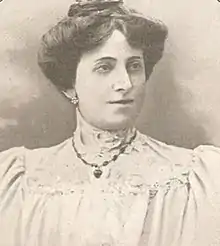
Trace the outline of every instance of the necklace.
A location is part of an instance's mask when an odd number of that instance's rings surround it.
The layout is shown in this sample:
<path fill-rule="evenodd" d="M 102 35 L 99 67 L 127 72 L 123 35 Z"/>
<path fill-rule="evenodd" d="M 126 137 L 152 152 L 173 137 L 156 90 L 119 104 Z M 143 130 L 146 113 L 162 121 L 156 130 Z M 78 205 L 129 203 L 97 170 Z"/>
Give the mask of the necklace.
<path fill-rule="evenodd" d="M 72 141 L 72 145 L 75 152 L 77 156 L 85 165 L 93 167 L 94 169 L 93 173 L 96 178 L 100 178 L 103 172 L 102 169 L 102 167 L 104 167 L 108 165 L 112 162 L 116 161 L 121 154 L 125 152 L 126 148 L 130 145 L 135 138 L 137 134 L 135 130 L 135 133 L 127 143 L 126 143 L 120 148 L 118 153 L 114 155 L 113 156 L 112 158 L 106 161 L 105 161 L 100 165 L 99 165 L 95 163 L 90 163 L 86 161 L 78 151 L 75 144 L 74 137 L 73 135 Z"/>

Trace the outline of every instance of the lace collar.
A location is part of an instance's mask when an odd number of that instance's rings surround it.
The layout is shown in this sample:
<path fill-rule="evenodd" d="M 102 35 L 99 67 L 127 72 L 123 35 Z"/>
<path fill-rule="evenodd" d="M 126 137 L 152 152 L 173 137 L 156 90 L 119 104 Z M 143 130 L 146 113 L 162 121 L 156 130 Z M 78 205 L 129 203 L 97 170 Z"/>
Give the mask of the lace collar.
<path fill-rule="evenodd" d="M 87 156 L 88 155 L 93 155 L 97 157 L 101 154 L 104 154 L 105 156 L 109 154 L 114 154 L 115 151 L 118 151 L 119 148 L 130 141 L 130 140 L 136 133 L 136 129 L 133 127 L 116 131 L 105 131 L 97 128 L 89 124 L 82 116 L 78 110 L 77 111 L 77 127 L 74 133 L 74 140 L 77 148 L 80 152 L 82 154 Z"/>

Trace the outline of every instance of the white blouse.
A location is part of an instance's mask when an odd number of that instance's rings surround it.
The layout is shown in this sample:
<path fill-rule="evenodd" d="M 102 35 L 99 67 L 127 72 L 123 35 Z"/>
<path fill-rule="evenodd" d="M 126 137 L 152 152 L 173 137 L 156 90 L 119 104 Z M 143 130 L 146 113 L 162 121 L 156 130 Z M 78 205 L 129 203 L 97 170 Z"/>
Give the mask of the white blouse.
<path fill-rule="evenodd" d="M 220 245 L 220 149 L 210 146 L 201 146 L 193 150 L 170 146 L 155 140 L 138 132 L 134 141 L 118 159 L 104 168 L 102 176 L 98 179 L 93 176 L 91 167 L 83 164 L 77 157 L 72 147 L 72 140 L 69 139 L 54 147 L 29 150 L 23 147 L 15 148 L 0 153 L 0 246 L 156 246 L 209 246 Z"/>

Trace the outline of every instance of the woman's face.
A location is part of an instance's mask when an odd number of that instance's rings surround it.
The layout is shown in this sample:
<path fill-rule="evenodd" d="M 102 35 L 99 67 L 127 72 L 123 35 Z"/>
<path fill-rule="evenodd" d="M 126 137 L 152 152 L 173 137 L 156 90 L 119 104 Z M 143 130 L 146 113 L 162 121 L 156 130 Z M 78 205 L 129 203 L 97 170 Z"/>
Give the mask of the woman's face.
<path fill-rule="evenodd" d="M 119 31 L 115 30 L 110 38 L 102 45 L 93 50 L 83 54 L 78 65 L 75 86 L 75 91 L 79 99 L 79 109 L 82 115 L 87 122 L 96 127 L 105 130 L 116 130 L 123 129 L 132 125 L 140 112 L 143 103 L 145 92 L 145 68 L 144 64 L 143 53 L 141 49 L 132 48 L 128 43 L 124 35 Z"/>

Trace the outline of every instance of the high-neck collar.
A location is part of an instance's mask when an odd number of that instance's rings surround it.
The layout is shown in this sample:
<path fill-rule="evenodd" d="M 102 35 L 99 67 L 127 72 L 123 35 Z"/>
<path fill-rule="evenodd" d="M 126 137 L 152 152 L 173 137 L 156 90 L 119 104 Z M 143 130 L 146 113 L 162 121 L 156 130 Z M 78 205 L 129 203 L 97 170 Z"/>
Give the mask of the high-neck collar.
<path fill-rule="evenodd" d="M 121 130 L 113 131 L 109 131 L 100 129 L 93 126 L 86 121 L 78 110 L 77 111 L 77 126 L 74 135 L 74 139 L 78 148 L 80 148 L 80 151 L 86 153 L 91 152 L 95 154 L 114 151 L 114 150 L 119 148 L 130 141 L 130 140 L 134 135 L 136 133 L 136 129 L 134 127 L 126 128 Z"/>

